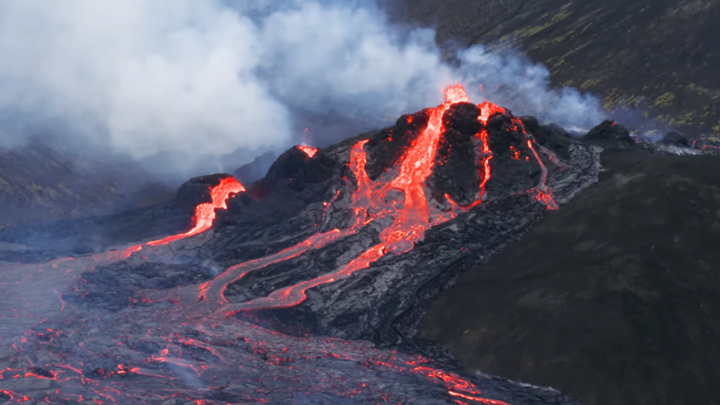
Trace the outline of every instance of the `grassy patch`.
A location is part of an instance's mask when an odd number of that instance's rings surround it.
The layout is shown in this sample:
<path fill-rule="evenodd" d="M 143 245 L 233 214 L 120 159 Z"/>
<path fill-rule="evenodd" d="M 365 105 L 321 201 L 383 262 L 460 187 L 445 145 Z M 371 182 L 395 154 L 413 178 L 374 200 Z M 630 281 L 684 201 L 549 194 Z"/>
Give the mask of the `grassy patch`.
<path fill-rule="evenodd" d="M 667 92 L 663 94 L 656 98 L 655 102 L 655 106 L 663 108 L 664 107 L 670 107 L 673 103 L 676 97 L 674 93 L 670 92 Z"/>

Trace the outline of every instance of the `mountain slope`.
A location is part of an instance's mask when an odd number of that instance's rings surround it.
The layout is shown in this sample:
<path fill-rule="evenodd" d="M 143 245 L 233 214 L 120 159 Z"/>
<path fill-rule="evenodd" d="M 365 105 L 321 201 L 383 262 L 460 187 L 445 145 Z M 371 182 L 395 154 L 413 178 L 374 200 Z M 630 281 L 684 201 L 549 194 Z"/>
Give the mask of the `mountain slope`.
<path fill-rule="evenodd" d="M 151 176 L 126 162 L 88 158 L 37 142 L 32 142 L 27 145 L 10 149 L 0 149 L 0 224 L 0 228 L 7 226 L 17 226 L 109 214 L 150 205 L 172 199 L 173 191 L 159 182 L 153 182 Z"/>
<path fill-rule="evenodd" d="M 715 156 L 666 156 L 626 151 L 604 152 L 600 158 L 606 170 L 601 176 L 601 182 L 556 212 L 550 213 L 527 235 L 484 265 L 462 274 L 456 285 L 441 295 L 422 322 L 419 336 L 442 343 L 470 370 L 478 369 L 533 383 L 553 386 L 589 404 L 642 404 L 717 403 L 720 391 L 716 383 L 720 377 L 720 346 L 717 337 L 720 332 L 720 274 L 717 267 L 720 262 L 720 159 Z"/>
<path fill-rule="evenodd" d="M 462 0 L 384 0 L 398 20 L 438 27 L 438 41 L 451 47 L 487 44 L 497 49 L 512 48 L 518 49 L 549 68 L 555 85 L 568 85 L 600 95 L 609 110 L 621 109 L 623 105 L 638 109 L 635 120 L 626 123 L 634 127 L 673 126 L 690 135 L 720 141 L 720 78 L 716 73 L 720 60 L 720 26 L 716 23 L 720 15 L 720 0 L 621 1 L 590 2 L 579 0 L 492 0 L 484 1 Z M 643 115 L 659 123 L 643 122 Z"/>

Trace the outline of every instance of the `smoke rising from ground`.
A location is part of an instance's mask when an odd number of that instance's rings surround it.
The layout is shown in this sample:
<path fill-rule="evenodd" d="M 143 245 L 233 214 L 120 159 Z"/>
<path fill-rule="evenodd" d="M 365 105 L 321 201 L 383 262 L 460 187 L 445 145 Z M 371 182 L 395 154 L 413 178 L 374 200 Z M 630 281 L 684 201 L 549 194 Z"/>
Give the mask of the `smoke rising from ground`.
<path fill-rule="evenodd" d="M 129 155 L 168 170 L 181 172 L 201 161 L 217 164 L 219 156 L 235 153 L 245 159 L 270 150 L 280 151 L 301 140 L 298 124 L 302 117 L 327 114 L 341 114 L 336 118 L 378 127 L 403 114 L 440 103 L 442 88 L 457 81 L 466 82 L 478 102 L 486 99 L 507 106 L 518 114 L 531 114 L 563 125 L 588 127 L 600 121 L 603 112 L 597 100 L 573 90 L 550 90 L 547 70 L 520 57 L 491 55 L 479 47 L 461 52 L 458 66 L 451 67 L 443 61 L 431 29 L 402 30 L 392 26 L 372 1 L 356 2 L 322 0 L 237 2 L 177 0 L 72 0 L 61 2 L 34 0 L 8 0 L 0 3 L 0 133 L 5 144 L 22 142 L 31 135 L 48 132 L 72 144 L 91 145 Z"/>

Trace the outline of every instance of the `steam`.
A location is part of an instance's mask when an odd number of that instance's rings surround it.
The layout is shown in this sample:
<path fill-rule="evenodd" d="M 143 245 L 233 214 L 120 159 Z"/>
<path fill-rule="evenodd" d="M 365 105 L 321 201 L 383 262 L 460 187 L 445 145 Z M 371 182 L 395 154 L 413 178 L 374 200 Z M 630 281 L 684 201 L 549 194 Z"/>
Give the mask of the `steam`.
<path fill-rule="evenodd" d="M 534 115 L 542 121 L 555 123 L 568 130 L 584 134 L 603 120 L 605 115 L 600 100 L 590 94 L 583 94 L 571 87 L 553 89 L 550 84 L 550 73 L 542 64 L 534 64 L 524 57 L 516 53 L 506 54 L 489 54 L 483 46 L 475 46 L 459 53 L 460 65 L 457 72 L 467 84 L 471 99 L 484 99 L 509 108 L 518 115 Z"/>
<path fill-rule="evenodd" d="M 442 88 L 457 81 L 467 82 L 477 101 L 485 99 L 507 106 L 517 114 L 531 114 L 562 125 L 589 126 L 600 121 L 603 109 L 595 98 L 570 90 L 551 90 L 546 69 L 517 56 L 490 55 L 480 46 L 460 53 L 458 66 L 452 67 L 443 61 L 431 29 L 401 30 L 389 23 L 384 13 L 371 1 L 314 0 L 248 1 L 237 2 L 178 0 L 71 0 L 60 2 L 33 0 L 9 0 L 0 2 L 0 137 L 6 145 L 20 143 L 36 133 L 50 133 L 67 144 L 92 146 L 129 155 L 146 163 L 183 174 L 196 164 L 217 165 L 224 154 L 247 160 L 263 152 L 283 150 L 302 139 L 303 118 L 321 115 L 360 126 L 379 127 L 406 113 L 440 103 Z M 315 143 L 326 144 L 349 134 L 345 133 L 334 136 L 316 135 Z M 324 122 L 309 130 L 322 134 Z"/>

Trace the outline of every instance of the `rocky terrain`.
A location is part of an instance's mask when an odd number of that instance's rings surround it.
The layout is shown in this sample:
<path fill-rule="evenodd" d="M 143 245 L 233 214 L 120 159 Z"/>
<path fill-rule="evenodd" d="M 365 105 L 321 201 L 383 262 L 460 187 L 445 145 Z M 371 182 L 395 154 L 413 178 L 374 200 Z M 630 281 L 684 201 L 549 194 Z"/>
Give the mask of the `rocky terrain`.
<path fill-rule="evenodd" d="M 294 148 L 281 155 L 264 178 L 247 189 L 225 174 L 188 181 L 173 202 L 93 222 L 73 221 L 44 229 L 41 235 L 15 230 L 0 232 L 0 238 L 26 247 L 6 257 L 1 274 L 3 312 L 0 393 L 10 400 L 124 403 L 362 403 L 387 401 L 409 403 L 574 404 L 557 391 L 513 383 L 495 377 L 463 375 L 441 348 L 414 340 L 415 326 L 434 295 L 461 270 L 479 262 L 526 232 L 535 223 L 598 180 L 598 148 L 572 139 L 559 127 L 543 126 L 530 117 L 519 118 L 492 104 L 471 105 L 460 87 L 448 89 L 446 104 L 401 117 L 393 127 L 365 134 L 321 150 Z M 127 231 L 96 239 L 95 254 L 73 254 L 72 247 L 79 234 L 100 233 L 109 228 Z M 195 222 L 181 221 L 183 211 L 195 206 Z M 598 129 L 610 139 L 620 126 Z M 130 238 L 143 243 L 110 248 Z"/>
<path fill-rule="evenodd" d="M 602 95 L 606 108 L 635 128 L 660 138 L 657 128 L 675 127 L 692 139 L 673 132 L 656 145 L 640 143 L 615 121 L 605 121 L 581 139 L 572 139 L 564 130 L 489 104 L 475 105 L 450 92 L 447 104 L 401 117 L 393 127 L 366 133 L 322 150 L 292 148 L 277 158 L 268 155 L 234 174 L 248 189 L 224 174 L 192 179 L 176 192 L 156 183 L 137 182 L 147 174 L 129 167 L 121 171 L 41 145 L 0 151 L 0 303 L 0 402 L 197 404 L 234 403 L 487 403 L 491 404 L 714 403 L 718 398 L 717 295 L 718 190 L 717 157 L 714 147 L 695 148 L 693 140 L 716 141 L 720 128 L 720 85 L 714 72 L 720 52 L 715 42 L 718 1 L 610 2 L 495 0 L 486 1 L 384 0 L 396 20 L 438 27 L 438 41 L 448 50 L 484 43 L 495 51 L 520 50 L 549 67 L 553 82 Z M 561 391 L 512 382 L 503 378 L 556 388 Z M 456 285 L 432 301 L 461 274 Z"/>
<path fill-rule="evenodd" d="M 677 156 L 634 150 L 618 150 L 602 152 L 600 183 L 545 218 L 520 241 L 511 245 L 485 265 L 476 267 L 461 275 L 456 285 L 441 295 L 421 323 L 419 336 L 441 343 L 469 370 L 479 370 L 541 385 L 553 386 L 588 404 L 655 404 L 716 403 L 720 393 L 715 382 L 720 376 L 720 348 L 715 337 L 720 331 L 718 297 L 720 282 L 718 271 L 720 236 L 720 159 L 716 156 Z M 468 307 L 477 309 L 468 316 Z"/>
<path fill-rule="evenodd" d="M 26 145 L 10 148 L 0 148 L 0 228 L 36 224 L 46 224 L 57 221 L 105 215 L 156 204 L 173 198 L 173 190 L 151 177 L 148 173 L 121 160 L 98 159 L 76 153 L 35 139 Z"/>
<path fill-rule="evenodd" d="M 718 142 L 720 134 L 720 80 L 716 72 L 720 59 L 720 46 L 716 40 L 720 35 L 716 22 L 720 14 L 720 0 L 620 1 L 589 2 L 578 0 L 489 0 L 485 1 L 463 0 L 383 0 L 396 19 L 406 23 L 438 27 L 438 41 L 450 50 L 483 43 L 496 51 L 511 49 L 522 52 L 532 59 L 547 66 L 554 84 L 571 86 L 602 96 L 606 109 L 613 111 L 634 129 L 656 130 L 674 127 L 695 139 Z M 662 137 L 663 130 L 654 134 Z"/>

